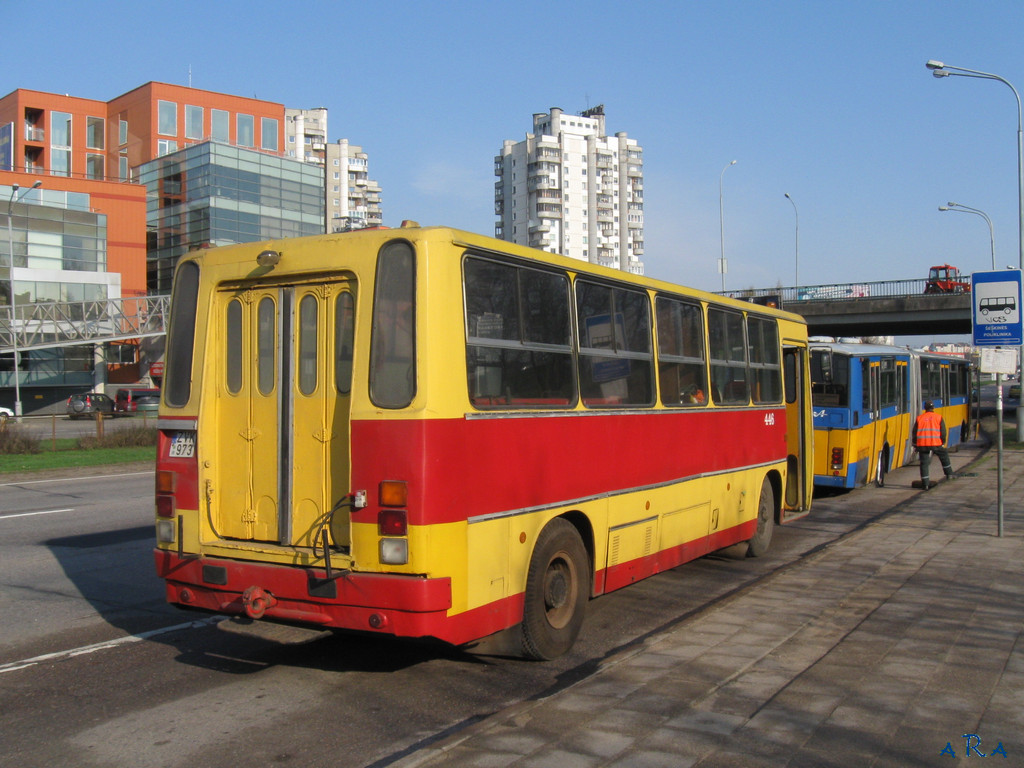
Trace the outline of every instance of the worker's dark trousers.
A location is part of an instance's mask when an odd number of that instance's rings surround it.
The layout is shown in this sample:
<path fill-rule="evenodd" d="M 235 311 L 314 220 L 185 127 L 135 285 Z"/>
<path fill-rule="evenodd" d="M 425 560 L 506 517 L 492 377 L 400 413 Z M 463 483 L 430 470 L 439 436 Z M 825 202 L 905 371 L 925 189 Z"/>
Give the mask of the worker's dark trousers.
<path fill-rule="evenodd" d="M 932 446 L 928 447 L 918 447 L 920 459 L 920 473 L 922 485 L 926 487 L 929 485 L 931 454 L 934 453 L 940 460 L 941 465 L 946 477 L 949 478 L 953 476 L 953 472 L 949 457 L 948 452 L 944 446 Z"/>

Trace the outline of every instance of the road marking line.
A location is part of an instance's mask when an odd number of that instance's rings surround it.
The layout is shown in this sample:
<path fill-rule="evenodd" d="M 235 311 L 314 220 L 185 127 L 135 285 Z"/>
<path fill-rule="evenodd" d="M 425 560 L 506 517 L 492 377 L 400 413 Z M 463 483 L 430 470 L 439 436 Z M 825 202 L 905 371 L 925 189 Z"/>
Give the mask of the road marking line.
<path fill-rule="evenodd" d="M 110 474 L 108 475 L 88 475 L 76 477 L 58 478 L 31 480 L 0 483 L 0 488 L 8 486 L 20 486 L 43 483 L 54 483 L 74 481 L 79 482 L 87 480 L 105 479 L 153 474 L 154 470 L 148 471 Z"/>
<path fill-rule="evenodd" d="M 10 514 L 0 514 L 0 520 L 14 518 L 30 516 L 50 514 L 75 511 L 74 508 L 66 508 L 64 509 L 59 509 L 30 512 Z"/>
<path fill-rule="evenodd" d="M 159 635 L 175 631 L 200 628 L 213 624 L 223 620 L 223 615 L 208 618 L 136 634 L 77 648 L 45 654 L 27 659 L 0 664 L 0 674 L 27 668 L 43 662 L 75 657 L 146 640 Z"/>

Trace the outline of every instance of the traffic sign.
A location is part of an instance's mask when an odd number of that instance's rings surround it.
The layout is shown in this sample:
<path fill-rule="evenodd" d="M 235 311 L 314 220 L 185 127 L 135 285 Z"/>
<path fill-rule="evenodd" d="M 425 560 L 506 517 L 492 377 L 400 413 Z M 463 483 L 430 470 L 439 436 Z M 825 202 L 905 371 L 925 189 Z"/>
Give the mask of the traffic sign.
<path fill-rule="evenodd" d="M 978 272 L 972 273 L 972 333 L 974 346 L 1011 346 L 1024 344 L 1024 325 L 1022 321 L 1022 289 L 1021 271 L 1016 269 L 1002 271 Z"/>

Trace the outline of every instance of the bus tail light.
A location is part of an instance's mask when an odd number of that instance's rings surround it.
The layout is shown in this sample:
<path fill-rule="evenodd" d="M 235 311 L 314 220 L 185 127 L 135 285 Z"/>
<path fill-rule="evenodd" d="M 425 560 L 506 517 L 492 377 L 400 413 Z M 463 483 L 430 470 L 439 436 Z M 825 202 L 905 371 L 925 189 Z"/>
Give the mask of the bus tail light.
<path fill-rule="evenodd" d="M 176 473 L 169 470 L 158 470 L 156 474 L 156 512 L 159 517 L 170 518 L 174 516 L 175 510 L 175 499 L 174 495 L 176 483 Z"/>
<path fill-rule="evenodd" d="M 834 470 L 841 470 L 843 467 L 843 456 L 844 452 L 842 448 L 832 448 L 831 455 L 831 468 Z"/>
<path fill-rule="evenodd" d="M 406 508 L 408 503 L 408 486 L 404 481 L 386 480 L 379 484 L 379 499 L 381 508 L 378 513 L 378 532 L 382 537 L 379 543 L 379 556 L 381 564 L 396 565 L 408 564 L 409 557 L 408 536 L 408 516 Z"/>
<path fill-rule="evenodd" d="M 379 498 L 381 506 L 390 507 L 403 507 L 407 506 L 408 500 L 408 493 L 407 484 L 403 481 L 385 480 L 380 483 Z"/>
<path fill-rule="evenodd" d="M 408 563 L 408 540 L 404 538 L 382 538 L 380 541 L 380 549 L 379 554 L 381 563 L 391 565 L 403 565 Z"/>
<path fill-rule="evenodd" d="M 378 514 L 378 529 L 380 534 L 386 536 L 406 536 L 408 532 L 407 514 L 404 509 L 382 509 Z"/>

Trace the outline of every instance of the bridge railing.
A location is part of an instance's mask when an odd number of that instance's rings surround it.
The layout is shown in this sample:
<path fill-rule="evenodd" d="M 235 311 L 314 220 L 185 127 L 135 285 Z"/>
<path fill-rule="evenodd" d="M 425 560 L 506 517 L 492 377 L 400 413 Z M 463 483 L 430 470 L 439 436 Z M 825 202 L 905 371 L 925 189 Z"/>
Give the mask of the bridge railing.
<path fill-rule="evenodd" d="M 870 281 L 842 284 L 829 284 L 793 287 L 782 287 L 759 289 L 748 289 L 728 291 L 722 294 L 732 298 L 747 299 L 776 296 L 781 299 L 783 306 L 816 301 L 826 301 L 830 302 L 868 298 L 882 298 L 919 295 L 925 292 L 926 278 L 883 281 Z"/>
<path fill-rule="evenodd" d="M 166 333 L 170 296 L 164 295 L 74 302 L 55 302 L 23 304 L 0 306 L 0 353 L 9 353 L 15 349 L 26 350 L 157 336 Z"/>

